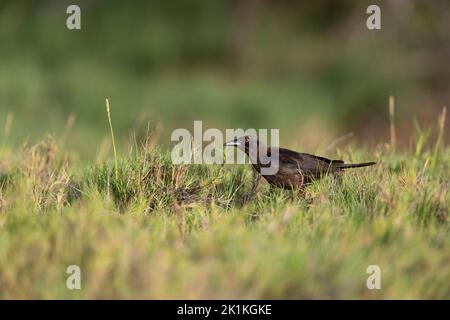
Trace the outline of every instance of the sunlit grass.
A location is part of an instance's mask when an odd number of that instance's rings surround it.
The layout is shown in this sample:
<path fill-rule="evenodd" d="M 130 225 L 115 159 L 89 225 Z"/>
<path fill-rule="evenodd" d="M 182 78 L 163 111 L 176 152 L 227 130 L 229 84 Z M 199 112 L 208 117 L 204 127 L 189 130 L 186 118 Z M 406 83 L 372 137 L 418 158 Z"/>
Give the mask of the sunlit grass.
<path fill-rule="evenodd" d="M 327 178 L 308 187 L 304 195 L 269 188 L 265 183 L 254 197 L 249 198 L 252 178 L 250 168 L 242 166 L 173 165 L 168 152 L 147 144 L 118 159 L 85 166 L 72 164 L 60 155 L 53 139 L 47 139 L 36 146 L 10 150 L 4 147 L 0 170 L 0 298 L 449 298 L 450 258 L 449 207 L 450 149 L 440 144 L 429 148 L 422 146 L 424 139 L 420 137 L 410 151 L 395 151 L 386 145 L 371 153 L 356 149 L 340 149 L 339 154 L 345 159 L 377 160 L 378 164 L 374 167 L 350 171 L 340 179 Z M 82 289 L 71 291 L 65 287 L 67 265 L 78 264 L 82 271 Z M 370 290 L 366 288 L 367 266 L 379 265 L 382 271 L 382 289 Z"/>

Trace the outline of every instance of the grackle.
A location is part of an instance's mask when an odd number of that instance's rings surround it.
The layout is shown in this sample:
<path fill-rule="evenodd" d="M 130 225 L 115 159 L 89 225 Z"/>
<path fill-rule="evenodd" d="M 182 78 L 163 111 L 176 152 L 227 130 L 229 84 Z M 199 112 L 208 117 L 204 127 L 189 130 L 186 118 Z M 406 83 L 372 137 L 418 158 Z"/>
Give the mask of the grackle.
<path fill-rule="evenodd" d="M 228 142 L 223 146 L 234 146 L 245 152 L 249 157 L 254 169 L 272 186 L 288 189 L 300 189 L 306 185 L 326 174 L 340 174 L 344 169 L 363 167 L 374 165 L 375 162 L 358 163 L 350 164 L 340 160 L 332 160 L 322 157 L 306 153 L 300 153 L 285 148 L 267 147 L 254 136 L 244 136 Z M 271 161 L 275 161 L 278 168 L 277 172 L 273 174 L 264 174 L 263 168 L 270 166 Z M 275 155 L 278 150 L 278 157 Z M 265 161 L 260 161 L 264 157 Z"/>

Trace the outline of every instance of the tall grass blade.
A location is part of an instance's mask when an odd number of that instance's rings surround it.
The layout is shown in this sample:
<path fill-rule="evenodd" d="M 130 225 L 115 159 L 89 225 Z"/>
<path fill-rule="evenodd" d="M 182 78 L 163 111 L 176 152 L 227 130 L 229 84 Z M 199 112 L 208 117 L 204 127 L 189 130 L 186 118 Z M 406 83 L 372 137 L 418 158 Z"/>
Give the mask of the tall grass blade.
<path fill-rule="evenodd" d="M 115 168 L 115 177 L 117 181 L 118 179 L 118 160 L 116 148 L 114 132 L 113 128 L 112 123 L 110 108 L 109 101 L 107 97 L 106 99 L 106 109 L 109 123 L 111 135 L 113 150 L 114 154 Z"/>
<path fill-rule="evenodd" d="M 395 118 L 395 101 L 393 96 L 389 96 L 389 106 L 390 126 L 390 144 L 392 149 L 395 150 L 396 148 L 396 137 Z"/>
<path fill-rule="evenodd" d="M 443 139 L 445 127 L 446 111 L 446 107 L 444 106 L 441 114 L 438 119 L 438 134 L 436 142 L 434 149 L 432 163 L 432 169 L 434 170 L 436 167 L 439 161 L 441 151 L 443 143 Z"/>

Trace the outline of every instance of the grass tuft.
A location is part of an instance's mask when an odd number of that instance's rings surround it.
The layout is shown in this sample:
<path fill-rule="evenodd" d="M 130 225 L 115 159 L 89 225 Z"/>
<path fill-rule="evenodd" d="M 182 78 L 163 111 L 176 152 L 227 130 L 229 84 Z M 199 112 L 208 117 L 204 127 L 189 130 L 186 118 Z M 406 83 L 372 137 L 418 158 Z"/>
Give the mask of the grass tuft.
<path fill-rule="evenodd" d="M 308 186 L 303 193 L 272 189 L 263 181 L 254 197 L 249 196 L 253 188 L 251 167 L 241 165 L 173 165 L 168 151 L 146 143 L 139 147 L 136 142 L 132 153 L 86 166 L 70 162 L 50 136 L 35 146 L 24 146 L 17 150 L 4 150 L 5 156 L 0 162 L 0 298 L 268 298 L 450 298 L 448 285 L 450 252 L 449 212 L 450 150 L 440 139 L 430 150 L 426 148 L 424 133 L 419 132 L 409 151 L 379 147 L 376 153 L 377 166 L 349 171 L 340 178 L 327 177 Z M 65 286 L 67 265 L 78 264 L 82 272 L 82 290 L 68 290 Z M 370 290 L 366 288 L 367 267 L 374 264 L 380 266 L 382 273 L 382 290 Z M 365 149 L 341 148 L 338 153 L 346 160 L 372 159 L 373 155 Z M 441 114 L 440 129 L 445 129 Z"/>

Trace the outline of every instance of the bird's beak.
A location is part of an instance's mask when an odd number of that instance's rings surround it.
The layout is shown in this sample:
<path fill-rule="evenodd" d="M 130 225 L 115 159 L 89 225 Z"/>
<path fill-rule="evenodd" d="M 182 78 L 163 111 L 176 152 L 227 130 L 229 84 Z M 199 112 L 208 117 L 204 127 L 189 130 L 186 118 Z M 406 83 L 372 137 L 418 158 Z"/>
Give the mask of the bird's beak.
<path fill-rule="evenodd" d="M 233 140 L 231 141 L 229 141 L 224 144 L 224 146 L 240 146 L 240 142 Z"/>

